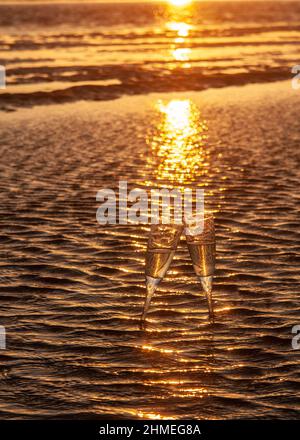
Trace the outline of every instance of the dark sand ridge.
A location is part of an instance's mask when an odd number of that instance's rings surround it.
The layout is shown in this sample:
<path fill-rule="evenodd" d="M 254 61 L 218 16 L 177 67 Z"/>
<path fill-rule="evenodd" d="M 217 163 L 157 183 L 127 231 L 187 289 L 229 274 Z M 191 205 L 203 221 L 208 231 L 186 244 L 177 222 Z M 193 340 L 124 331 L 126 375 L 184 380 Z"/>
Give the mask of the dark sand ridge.
<path fill-rule="evenodd" d="M 203 75 L 200 69 L 195 68 L 187 71 L 181 69 L 175 70 L 170 74 L 163 76 L 160 73 L 138 70 L 135 66 L 130 73 L 130 67 L 127 66 L 123 71 L 118 67 L 114 73 L 110 69 L 110 77 L 119 80 L 122 84 L 103 85 L 89 85 L 86 78 L 87 85 L 78 85 L 74 82 L 73 86 L 50 91 L 37 91 L 29 93 L 7 93 L 5 90 L 0 92 L 0 110 L 11 110 L 18 107 L 31 107 L 37 105 L 61 103 L 73 102 L 81 100 L 86 100 L 103 101 L 117 99 L 124 95 L 135 95 L 159 92 L 196 91 L 211 88 L 219 88 L 234 85 L 243 85 L 251 83 L 262 83 L 287 79 L 292 77 L 290 70 L 288 71 L 276 68 L 261 72 L 256 72 L 233 73 L 227 74 L 223 73 Z M 91 80 L 99 78 L 106 80 L 107 76 L 99 75 L 99 69 L 95 69 L 96 73 Z M 74 81 L 85 78 L 83 76 L 79 78 L 75 74 Z"/>

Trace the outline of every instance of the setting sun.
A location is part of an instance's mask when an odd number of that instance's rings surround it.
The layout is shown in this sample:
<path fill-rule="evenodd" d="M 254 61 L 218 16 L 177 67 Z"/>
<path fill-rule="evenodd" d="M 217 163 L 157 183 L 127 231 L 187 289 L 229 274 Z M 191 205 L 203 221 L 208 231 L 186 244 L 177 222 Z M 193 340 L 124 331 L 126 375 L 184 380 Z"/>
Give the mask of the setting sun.
<path fill-rule="evenodd" d="M 191 3 L 192 0 L 169 0 L 170 3 L 175 6 L 184 6 L 190 3 Z"/>

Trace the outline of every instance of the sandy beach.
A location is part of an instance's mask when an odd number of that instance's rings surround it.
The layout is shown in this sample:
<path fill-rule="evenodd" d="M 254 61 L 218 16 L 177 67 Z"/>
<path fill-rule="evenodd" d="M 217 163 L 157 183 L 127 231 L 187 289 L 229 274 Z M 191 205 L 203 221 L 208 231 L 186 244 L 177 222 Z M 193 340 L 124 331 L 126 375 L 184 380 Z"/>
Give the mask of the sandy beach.
<path fill-rule="evenodd" d="M 1 324 L 6 326 L 8 336 L 7 350 L 0 353 L 0 392 L 6 398 L 0 402 L 0 418 L 194 418 L 198 419 L 259 418 L 299 418 L 299 356 L 291 347 L 291 329 L 299 317 L 299 192 L 300 92 L 292 89 L 290 81 L 254 84 L 195 92 L 150 94 L 100 102 L 83 101 L 67 104 L 20 108 L 10 113 L 1 112 L 1 190 L 0 194 L 1 256 Z M 159 135 L 163 136 L 161 121 L 165 117 L 157 103 L 163 103 L 166 112 L 176 106 L 198 112 L 199 124 L 205 122 L 208 137 L 204 147 L 196 146 L 190 153 L 201 166 L 190 179 L 196 186 L 205 188 L 207 206 L 215 212 L 217 239 L 217 271 L 215 279 L 216 323 L 208 324 L 206 303 L 193 272 L 184 241 L 180 245 L 170 271 L 153 299 L 147 331 L 141 332 L 138 325 L 144 294 L 143 268 L 148 228 L 143 226 L 99 226 L 95 219 L 97 190 L 112 186 L 122 178 L 134 186 L 150 186 L 175 177 L 165 163 L 166 157 L 157 155 L 151 144 Z"/>

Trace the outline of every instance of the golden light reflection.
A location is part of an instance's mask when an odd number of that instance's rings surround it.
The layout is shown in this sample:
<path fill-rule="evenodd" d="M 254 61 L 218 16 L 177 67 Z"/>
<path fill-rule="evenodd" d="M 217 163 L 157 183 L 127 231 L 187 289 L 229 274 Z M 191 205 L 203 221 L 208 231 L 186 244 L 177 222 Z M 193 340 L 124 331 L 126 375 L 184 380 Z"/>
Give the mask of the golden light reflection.
<path fill-rule="evenodd" d="M 173 59 L 177 62 L 182 62 L 182 68 L 189 68 L 192 66 L 187 62 L 191 60 L 191 55 L 192 51 L 191 48 L 187 47 L 188 41 L 187 37 L 189 37 L 190 32 L 193 26 L 185 22 L 179 21 L 171 21 L 166 24 L 167 29 L 171 31 L 176 33 L 175 35 L 174 42 L 171 48 L 171 55 Z"/>
<path fill-rule="evenodd" d="M 144 410 L 140 410 L 136 409 L 138 410 L 127 410 L 127 412 L 133 416 L 135 416 L 143 419 L 147 419 L 160 420 L 169 419 L 173 420 L 175 418 L 168 416 L 170 415 L 164 416 L 158 413 L 143 411 Z"/>
<path fill-rule="evenodd" d="M 178 48 L 174 50 L 173 49 L 172 54 L 173 56 L 176 61 L 188 61 L 190 60 L 190 56 L 191 50 L 187 48 Z M 190 64 L 187 65 L 190 66 Z"/>
<path fill-rule="evenodd" d="M 177 32 L 178 37 L 188 37 L 191 29 L 192 29 L 192 25 L 189 24 L 184 22 L 179 22 L 173 21 L 167 23 L 166 26 L 167 29 L 172 31 Z"/>
<path fill-rule="evenodd" d="M 178 63 L 182 62 L 183 63 L 181 67 L 186 68 L 191 68 L 190 62 L 191 50 L 189 46 L 189 39 L 190 33 L 193 28 L 192 21 L 193 13 L 190 1 L 182 0 L 184 1 L 170 1 L 169 3 L 168 20 L 165 26 L 169 34 L 171 31 L 171 42 L 172 40 L 170 51 L 171 56 L 176 62 L 175 67 L 178 67 Z M 172 39 L 172 32 L 174 36 Z"/>
<path fill-rule="evenodd" d="M 174 397 L 186 398 L 195 397 L 199 398 L 203 398 L 210 395 L 209 391 L 206 388 L 197 386 L 193 386 L 193 387 L 182 388 L 178 388 L 173 394 Z"/>
<path fill-rule="evenodd" d="M 156 109 L 159 111 L 160 121 L 154 134 L 148 140 L 152 151 L 151 162 L 151 166 L 155 168 L 157 179 L 182 185 L 192 183 L 202 175 L 207 173 L 208 169 L 208 165 L 209 153 L 207 149 L 207 128 L 205 120 L 202 119 L 198 108 L 191 99 L 173 99 L 166 103 L 160 100 L 156 104 Z"/>
<path fill-rule="evenodd" d="M 143 350 L 152 351 L 157 351 L 161 353 L 172 353 L 179 352 L 173 349 L 166 349 L 150 346 L 152 345 L 143 345 L 142 348 Z"/>
<path fill-rule="evenodd" d="M 168 394 L 174 397 L 186 398 L 193 397 L 203 398 L 210 395 L 209 390 L 203 386 L 199 385 L 197 382 L 184 379 L 169 379 L 159 379 L 149 380 L 145 382 L 145 385 L 150 386 L 163 386 L 168 388 Z"/>

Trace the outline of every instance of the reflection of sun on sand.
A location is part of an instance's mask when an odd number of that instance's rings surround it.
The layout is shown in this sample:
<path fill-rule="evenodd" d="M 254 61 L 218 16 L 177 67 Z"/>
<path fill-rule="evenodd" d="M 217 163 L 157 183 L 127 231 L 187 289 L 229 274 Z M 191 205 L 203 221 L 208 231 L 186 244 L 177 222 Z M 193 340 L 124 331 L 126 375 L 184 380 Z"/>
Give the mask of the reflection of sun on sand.
<path fill-rule="evenodd" d="M 188 36 L 191 29 L 192 29 L 192 25 L 188 24 L 189 23 L 172 21 L 166 24 L 166 28 L 177 33 L 179 37 L 186 37 Z"/>
<path fill-rule="evenodd" d="M 153 155 L 153 159 L 158 162 L 156 169 L 158 180 L 166 180 L 183 184 L 194 181 L 195 177 L 206 171 L 208 158 L 205 149 L 207 128 L 205 121 L 202 120 L 198 107 L 189 99 L 174 99 L 166 103 L 159 100 L 156 106 L 160 115 L 160 122 L 154 135 L 150 140 L 150 143 Z"/>
<path fill-rule="evenodd" d="M 172 54 L 173 56 L 176 61 L 189 61 L 190 59 L 191 49 L 185 48 L 178 48 L 174 50 L 173 49 Z M 189 64 L 188 64 L 185 66 L 182 67 L 188 67 L 191 65 Z"/>
<path fill-rule="evenodd" d="M 182 21 L 170 21 L 166 23 L 166 28 L 167 30 L 175 33 L 174 41 L 172 45 L 171 52 L 172 57 L 177 61 L 186 62 L 182 66 L 184 68 L 189 68 L 191 65 L 186 61 L 190 61 L 191 49 L 185 46 L 189 42 L 188 38 L 193 27 L 192 25 L 186 22 Z M 185 43 L 184 47 L 177 46 Z"/>

